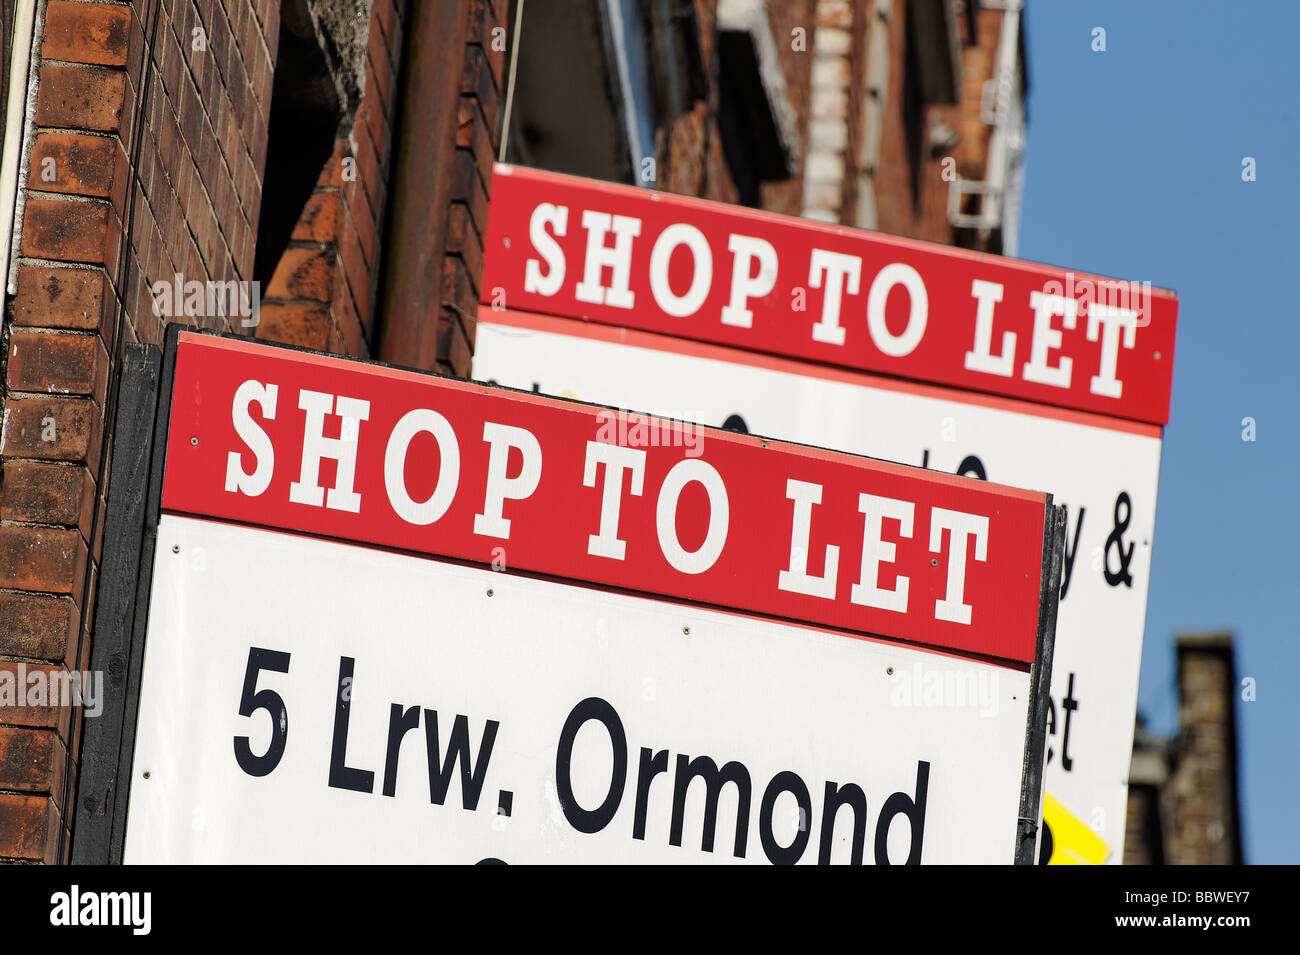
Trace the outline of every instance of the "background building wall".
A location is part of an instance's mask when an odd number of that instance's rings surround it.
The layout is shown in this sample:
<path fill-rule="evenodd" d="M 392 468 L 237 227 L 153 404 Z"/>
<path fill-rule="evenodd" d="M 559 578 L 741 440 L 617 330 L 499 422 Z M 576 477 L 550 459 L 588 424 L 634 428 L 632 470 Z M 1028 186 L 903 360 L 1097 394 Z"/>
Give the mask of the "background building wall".
<path fill-rule="evenodd" d="M 1239 865 L 1243 862 L 1239 803 L 1236 704 L 1240 688 L 1236 675 L 1232 635 L 1215 633 L 1182 635 L 1176 641 L 1179 706 L 1179 733 L 1164 740 L 1137 728 L 1131 772 L 1124 864 Z"/>
<path fill-rule="evenodd" d="M 672 57 L 652 46 L 645 88 L 621 82 L 618 72 L 618 37 L 604 14 L 614 0 L 556 0 L 547 6 L 525 6 L 520 58 L 531 91 L 512 115 L 508 160 L 581 175 L 592 175 L 592 156 L 600 156 L 604 178 L 792 215 L 995 252 L 1005 247 L 999 213 L 1018 185 L 1011 171 L 1019 162 L 1026 68 L 1014 4 L 978 4 L 973 0 L 692 0 L 671 18 L 671 30 L 691 36 Z M 563 134 L 553 103 L 565 101 L 568 79 L 547 69 L 548 57 L 602 59 L 591 34 L 606 33 L 605 65 L 592 68 L 587 86 L 605 93 L 586 97 L 582 108 L 593 117 L 580 134 Z M 783 151 L 767 137 L 736 135 L 737 89 L 766 92 L 766 104 L 741 97 L 746 123 L 768 111 L 791 141 Z M 1005 180 L 996 197 L 967 196 L 951 207 L 968 216 L 986 214 L 977 226 L 949 215 L 955 179 L 979 183 L 1000 177 Z M 654 156 L 631 157 L 622 126 L 629 114 L 656 125 Z M 553 47 L 558 20 L 573 23 L 571 35 L 585 38 L 571 49 L 530 48 L 530 37 L 542 34 Z M 653 35 L 665 28 L 657 4 L 647 3 L 642 32 Z M 1013 149 L 999 148 L 995 133 L 1001 126 Z M 744 46 L 751 41 L 760 55 L 751 65 Z M 694 91 L 683 103 L 678 90 Z"/>

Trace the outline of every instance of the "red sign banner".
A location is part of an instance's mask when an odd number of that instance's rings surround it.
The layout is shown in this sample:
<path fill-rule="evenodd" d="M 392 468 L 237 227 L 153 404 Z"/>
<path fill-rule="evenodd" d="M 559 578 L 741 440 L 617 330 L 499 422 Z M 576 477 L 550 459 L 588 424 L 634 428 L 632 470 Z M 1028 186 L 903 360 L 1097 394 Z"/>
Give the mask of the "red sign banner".
<path fill-rule="evenodd" d="M 494 174 L 481 301 L 487 306 L 588 320 L 1156 424 L 1168 420 L 1177 307 L 1175 295 L 1144 283 L 1114 280 L 932 244 L 658 192 L 499 164 Z"/>
<path fill-rule="evenodd" d="M 163 510 L 275 528 L 526 571 L 994 658 L 1025 668 L 1033 662 L 1039 619 L 1044 531 L 1050 496 L 864 458 L 415 372 L 188 331 L 178 342 L 162 497 Z"/>

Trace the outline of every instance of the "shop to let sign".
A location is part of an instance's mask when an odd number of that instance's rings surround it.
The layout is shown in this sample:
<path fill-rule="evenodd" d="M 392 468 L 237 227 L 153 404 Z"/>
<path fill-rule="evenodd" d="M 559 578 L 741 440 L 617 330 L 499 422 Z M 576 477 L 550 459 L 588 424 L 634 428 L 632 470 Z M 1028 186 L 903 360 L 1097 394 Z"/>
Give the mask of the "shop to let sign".
<path fill-rule="evenodd" d="M 1062 530 L 1051 496 L 830 452 L 348 360 L 186 332 L 175 348 L 125 837 L 125 861 L 539 861 L 1007 862 L 1032 856 L 1043 728 Z"/>
<path fill-rule="evenodd" d="M 1167 291 L 919 242 L 522 168 L 497 167 L 473 373 L 482 380 L 899 461 L 943 471 L 1051 491 L 1070 511 L 1048 730 L 1046 789 L 1072 818 L 1085 820 L 1099 847 L 1085 858 L 1115 862 L 1122 857 L 1126 796 L 1153 539 L 1162 427 L 1167 418 L 1178 302 Z"/>

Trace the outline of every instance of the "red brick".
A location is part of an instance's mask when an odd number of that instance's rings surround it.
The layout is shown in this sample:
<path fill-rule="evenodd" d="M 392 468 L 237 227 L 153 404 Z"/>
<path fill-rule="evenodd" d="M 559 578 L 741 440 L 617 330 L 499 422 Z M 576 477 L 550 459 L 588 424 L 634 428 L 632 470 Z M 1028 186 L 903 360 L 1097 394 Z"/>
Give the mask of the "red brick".
<path fill-rule="evenodd" d="M 472 351 L 458 317 L 453 310 L 444 308 L 439 315 L 438 324 L 438 349 L 437 358 L 439 362 L 447 366 L 451 374 L 462 377 L 469 376 L 472 358 Z"/>
<path fill-rule="evenodd" d="M 341 197 L 338 191 L 323 191 L 314 193 L 309 198 L 291 236 L 293 240 L 327 243 L 334 241 L 337 235 Z"/>
<path fill-rule="evenodd" d="M 91 67 L 79 67 L 43 63 L 40 70 L 36 112 L 36 125 L 46 127 L 77 128 L 104 131 L 119 131 L 123 115 L 126 77 L 124 72 Z"/>
<path fill-rule="evenodd" d="M 480 236 L 470 216 L 468 207 L 461 203 L 456 203 L 451 206 L 449 217 L 446 248 L 448 253 L 460 255 L 468 267 L 470 277 L 476 289 L 483 267 L 483 254 Z"/>
<path fill-rule="evenodd" d="M 95 396 L 101 400 L 107 381 L 109 358 L 97 335 L 57 332 L 15 331 L 10 341 L 7 383 L 11 390 Z"/>
<path fill-rule="evenodd" d="M 332 322 L 330 310 L 326 306 L 295 303 L 264 303 L 261 308 L 257 337 L 263 340 L 283 343 L 319 350 L 327 350 Z"/>
<path fill-rule="evenodd" d="M 71 2 L 64 0 L 50 0 L 46 8 L 44 41 L 40 52 L 43 58 L 109 66 L 126 66 L 129 30 L 131 11 L 126 7 L 95 3 Z"/>
<path fill-rule="evenodd" d="M 334 257 L 333 249 L 319 249 L 292 247 L 286 249 L 275 269 L 265 292 L 265 297 L 273 299 L 306 299 L 328 303 L 332 294 Z"/>
<path fill-rule="evenodd" d="M 6 858 L 55 863 L 58 850 L 58 833 L 61 825 L 57 809 L 53 801 L 46 796 L 0 793 L 0 858 Z"/>
<path fill-rule="evenodd" d="M 384 168 L 388 162 L 388 152 L 390 144 L 389 128 L 381 100 L 373 95 L 364 95 L 356 116 L 357 125 L 364 125 L 375 149 L 379 165 Z"/>
<path fill-rule="evenodd" d="M 77 529 L 13 526 L 0 526 L 0 587 L 19 590 L 70 595 L 79 602 L 85 569 L 86 547 Z"/>
<path fill-rule="evenodd" d="M 371 206 L 372 212 L 377 219 L 382 212 L 385 184 L 376 148 L 367 127 L 360 125 L 353 128 L 357 146 L 357 181 L 364 189 Z"/>
<path fill-rule="evenodd" d="M 76 526 L 88 539 L 94 504 L 94 482 L 87 468 L 78 465 L 14 460 L 4 461 L 0 487 L 0 520 L 8 521 Z"/>
<path fill-rule="evenodd" d="M 349 293 L 336 296 L 332 306 L 335 319 L 335 325 L 340 337 L 337 345 L 340 354 L 365 358 L 370 354 L 366 336 L 373 326 L 363 327 L 354 304 L 352 295 Z"/>
<path fill-rule="evenodd" d="M 60 737 L 53 730 L 0 726 L 0 789 L 26 793 L 47 793 L 61 806 L 66 763 L 66 750 Z M 4 711 L 0 710 L 0 720 Z"/>
<path fill-rule="evenodd" d="M 469 150 L 457 149 L 453 163 L 450 199 L 454 202 L 463 202 L 467 204 L 472 218 L 482 232 L 487 221 L 488 211 L 488 191 L 476 163 L 474 154 Z"/>
<path fill-rule="evenodd" d="M 367 90 L 372 86 L 379 94 L 386 115 L 391 117 L 394 106 L 392 95 L 393 70 L 383 34 L 373 19 L 369 31 L 367 50 Z"/>
<path fill-rule="evenodd" d="M 346 275 L 360 322 L 365 328 L 370 325 L 374 286 L 371 273 L 366 264 L 355 229 L 348 221 L 342 230 L 339 245 L 339 258 Z"/>
<path fill-rule="evenodd" d="M 498 143 L 499 99 L 494 82 L 492 70 L 480 46 L 468 46 L 466 50 L 465 61 L 461 79 L 461 93 L 477 97 L 488 127 L 489 134 L 493 143 Z"/>
<path fill-rule="evenodd" d="M 358 183 L 353 183 L 346 193 L 345 205 L 347 225 L 341 225 L 339 235 L 343 235 L 343 230 L 348 227 L 355 229 L 367 266 L 373 269 L 376 263 L 377 247 L 376 223 L 373 212 Z"/>
<path fill-rule="evenodd" d="M 444 258 L 443 272 L 442 305 L 453 310 L 459 315 L 471 347 L 474 343 L 474 333 L 476 329 L 477 297 L 469 271 L 462 260 L 453 256 Z"/>
<path fill-rule="evenodd" d="M 376 0 L 373 6 L 373 14 L 383 31 L 386 48 L 391 61 L 396 62 L 400 44 L 397 5 L 391 0 Z"/>
<path fill-rule="evenodd" d="M 97 263 L 110 266 L 106 259 L 110 206 L 99 202 L 30 198 L 26 205 L 23 224 L 22 253 L 27 256 L 50 259 Z"/>
<path fill-rule="evenodd" d="M 495 87 L 501 90 L 505 55 L 504 43 L 494 43 L 493 29 L 504 25 L 494 14 L 491 5 L 481 0 L 470 0 L 470 16 L 466 38 L 466 42 L 479 48 L 482 55 L 486 57 Z M 505 7 L 505 3 L 497 6 Z"/>
<path fill-rule="evenodd" d="M 8 456 L 50 460 L 85 461 L 93 470 L 98 462 L 100 428 L 99 411 L 90 399 L 44 396 L 19 398 L 10 396 L 5 406 L 0 452 Z"/>
<path fill-rule="evenodd" d="M 0 644 L 7 655 L 56 662 L 71 663 L 79 618 L 76 607 L 70 598 L 24 593 L 0 592 Z"/>
<path fill-rule="evenodd" d="M 343 167 L 345 159 L 354 159 L 347 138 L 337 138 L 332 155 L 323 168 L 317 182 L 317 188 L 326 188 L 330 187 L 341 188 L 346 184 L 343 178 Z"/>
<path fill-rule="evenodd" d="M 36 134 L 31 151 L 29 174 L 27 185 L 32 189 L 106 198 L 110 196 L 117 168 L 117 138 L 76 133 L 47 131 Z"/>
<path fill-rule="evenodd" d="M 14 325 L 80 329 L 101 329 L 109 312 L 105 308 L 105 273 L 100 269 L 65 268 L 42 266 L 24 266 L 19 269 L 18 289 L 14 304 Z"/>
<path fill-rule="evenodd" d="M 20 687 L 25 687 L 23 698 L 16 696 L 10 701 L 0 696 L 0 722 L 7 725 L 51 729 L 67 740 L 73 725 L 74 697 L 68 678 L 69 670 L 61 665 L 0 660 L 0 691 L 9 690 L 17 693 Z M 32 673 L 41 673 L 39 681 L 32 683 Z"/>

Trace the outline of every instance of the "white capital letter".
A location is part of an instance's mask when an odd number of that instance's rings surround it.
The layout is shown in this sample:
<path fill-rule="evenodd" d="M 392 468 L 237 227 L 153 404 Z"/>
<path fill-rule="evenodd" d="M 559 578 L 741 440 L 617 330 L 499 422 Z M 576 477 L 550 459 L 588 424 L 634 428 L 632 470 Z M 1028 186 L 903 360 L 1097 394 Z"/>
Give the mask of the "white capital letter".
<path fill-rule="evenodd" d="M 719 557 L 725 543 L 729 526 L 729 503 L 724 483 L 715 468 L 700 458 L 681 460 L 670 469 L 660 490 L 656 511 L 656 524 L 659 541 L 664 556 L 675 569 L 685 574 L 699 574 L 709 569 Z M 677 505 L 682 489 L 692 481 L 699 482 L 704 487 L 710 502 L 709 525 L 703 542 L 695 552 L 687 552 L 681 547 L 676 530 Z"/>
<path fill-rule="evenodd" d="M 777 276 L 777 256 L 772 244 L 760 238 L 734 234 L 729 237 L 728 249 L 734 254 L 730 301 L 721 311 L 721 320 L 723 324 L 747 328 L 752 327 L 752 311 L 746 307 L 750 298 L 766 296 L 774 287 Z M 758 271 L 751 276 L 752 261 L 758 259 Z"/>
<path fill-rule="evenodd" d="M 352 492 L 360 421 L 369 419 L 369 401 L 305 390 L 300 390 L 298 407 L 306 413 L 300 480 L 291 484 L 289 497 L 292 502 L 320 507 L 323 497 L 328 508 L 358 513 L 360 506 L 360 495 Z M 325 496 L 318 479 L 321 458 L 329 458 L 337 462 L 335 486 Z M 339 438 L 324 438 L 324 417 L 332 411 L 342 419 Z"/>
<path fill-rule="evenodd" d="M 424 526 L 437 520 L 448 510 L 458 485 L 460 460 L 458 443 L 453 429 L 444 416 L 430 409 L 414 409 L 403 416 L 394 427 L 385 452 L 384 473 L 386 490 L 394 511 L 407 523 Z M 424 502 L 413 502 L 406 488 L 405 467 L 408 448 L 413 437 L 419 432 L 427 432 L 436 439 L 439 450 L 439 470 L 437 482 L 431 496 Z"/>
<path fill-rule="evenodd" d="M 575 298 L 580 301 L 631 310 L 634 304 L 634 294 L 629 288 L 632 239 L 640 234 L 641 219 L 615 215 L 596 211 L 585 209 L 581 221 L 588 234 L 583 280 L 575 287 Z M 604 267 L 611 268 L 611 281 L 608 287 L 601 285 L 601 274 Z M 605 236 L 612 228 L 615 235 L 615 243 L 612 248 L 605 245 Z"/>
<path fill-rule="evenodd" d="M 588 554 L 622 560 L 625 556 L 626 542 L 618 538 L 618 527 L 622 492 L 623 470 L 631 470 L 630 492 L 637 497 L 642 494 L 646 456 L 646 452 L 625 446 L 588 441 L 584 470 L 584 486 L 595 487 L 597 466 L 605 464 L 605 480 L 603 490 L 599 534 L 589 535 Z"/>
<path fill-rule="evenodd" d="M 795 503 L 793 519 L 789 570 L 780 570 L 778 580 L 778 589 L 834 600 L 836 592 L 839 548 L 830 544 L 825 548 L 824 573 L 821 577 L 809 575 L 807 571 L 812 505 L 821 503 L 823 485 L 788 478 L 786 496 Z"/>
<path fill-rule="evenodd" d="M 252 418 L 248 411 L 252 403 L 257 402 L 267 420 L 275 420 L 278 386 L 274 384 L 262 384 L 254 380 L 246 380 L 235 391 L 232 407 L 232 420 L 237 434 L 253 453 L 256 467 L 251 475 L 243 470 L 241 452 L 231 451 L 228 455 L 225 488 L 226 492 L 240 492 L 250 496 L 258 496 L 266 490 L 272 478 L 274 462 L 273 445 L 263 429 Z"/>
<path fill-rule="evenodd" d="M 1013 376 L 1016 334 L 1010 331 L 1003 332 L 1001 353 L 995 356 L 991 353 L 995 304 L 1002 301 L 1004 288 L 1002 284 L 976 279 L 972 281 L 971 295 L 977 299 L 974 347 L 965 354 L 964 367 L 968 370 L 1008 377 Z"/>
<path fill-rule="evenodd" d="M 1060 347 L 1062 332 L 1051 327 L 1053 316 L 1061 315 L 1063 327 L 1072 330 L 1076 325 L 1078 304 L 1076 300 L 1065 296 L 1034 291 L 1030 297 L 1030 304 L 1035 313 L 1030 358 L 1023 368 L 1022 376 L 1025 380 L 1067 389 L 1071 380 L 1072 358 L 1062 356 L 1058 366 L 1048 365 L 1049 352 Z"/>
<path fill-rule="evenodd" d="M 872 283 L 867 302 L 868 326 L 874 343 L 883 354 L 893 357 L 902 357 L 911 353 L 923 337 L 928 319 L 928 295 L 923 281 L 914 268 L 902 263 L 892 263 L 882 268 Z M 890 291 L 897 284 L 903 285 L 909 294 L 910 309 L 907 328 L 900 336 L 894 336 L 890 333 L 886 320 L 886 305 Z"/>
<path fill-rule="evenodd" d="M 710 292 L 712 277 L 712 259 L 708 241 L 700 230 L 686 223 L 674 223 L 663 230 L 655 244 L 650 258 L 649 275 L 652 295 L 662 311 L 674 317 L 682 317 L 696 313 Z M 693 257 L 692 282 L 687 292 L 679 297 L 673 292 L 669 283 L 668 271 L 673 252 L 678 246 L 685 244 Z"/>
<path fill-rule="evenodd" d="M 975 560 L 986 561 L 989 522 L 987 517 L 935 507 L 931 511 L 931 523 L 929 549 L 933 553 L 942 553 L 942 532 L 949 529 L 948 577 L 945 597 L 935 601 L 935 619 L 970 625 L 973 608 L 964 602 L 964 592 L 967 546 L 967 537 L 975 535 Z"/>
<path fill-rule="evenodd" d="M 536 490 L 540 478 L 542 463 L 541 448 L 535 436 L 525 429 L 492 422 L 484 422 L 483 439 L 491 444 L 483 512 L 474 517 L 474 534 L 509 539 L 511 521 L 503 516 L 504 499 L 521 500 L 527 498 Z M 505 476 L 511 447 L 520 449 L 523 458 L 520 474 L 513 479 Z"/>
<path fill-rule="evenodd" d="M 864 515 L 864 539 L 860 580 L 852 586 L 850 596 L 851 603 L 899 612 L 906 612 L 909 592 L 909 578 L 897 574 L 894 589 L 889 590 L 878 587 L 879 563 L 893 563 L 896 556 L 896 544 L 882 540 L 882 520 L 887 517 L 899 521 L 899 538 L 911 538 L 913 532 L 914 506 L 912 502 L 861 493 L 859 497 L 859 509 Z"/>
<path fill-rule="evenodd" d="M 551 225 L 556 236 L 564 236 L 566 232 L 568 208 L 547 203 L 540 203 L 534 210 L 530 219 L 529 235 L 533 246 L 546 262 L 547 272 L 543 276 L 538 259 L 529 258 L 525 265 L 524 290 L 547 296 L 553 296 L 561 287 L 565 276 L 566 266 L 563 250 L 546 229 L 547 224 Z"/>
<path fill-rule="evenodd" d="M 1098 374 L 1090 378 L 1090 393 L 1118 399 L 1122 394 L 1122 384 L 1116 376 L 1121 329 L 1123 333 L 1123 346 L 1131 350 L 1134 346 L 1139 311 L 1122 308 L 1100 303 L 1093 303 L 1088 313 L 1087 339 L 1096 342 L 1100 325 L 1101 341 L 1101 353 Z"/>
<path fill-rule="evenodd" d="M 813 340 L 843 346 L 845 339 L 845 331 L 839 324 L 843 288 L 847 277 L 847 289 L 849 294 L 857 295 L 860 287 L 861 259 L 855 256 L 846 255 L 815 248 L 811 253 L 809 283 L 812 288 L 821 288 L 824 274 L 826 282 L 821 318 L 812 328 Z"/>

